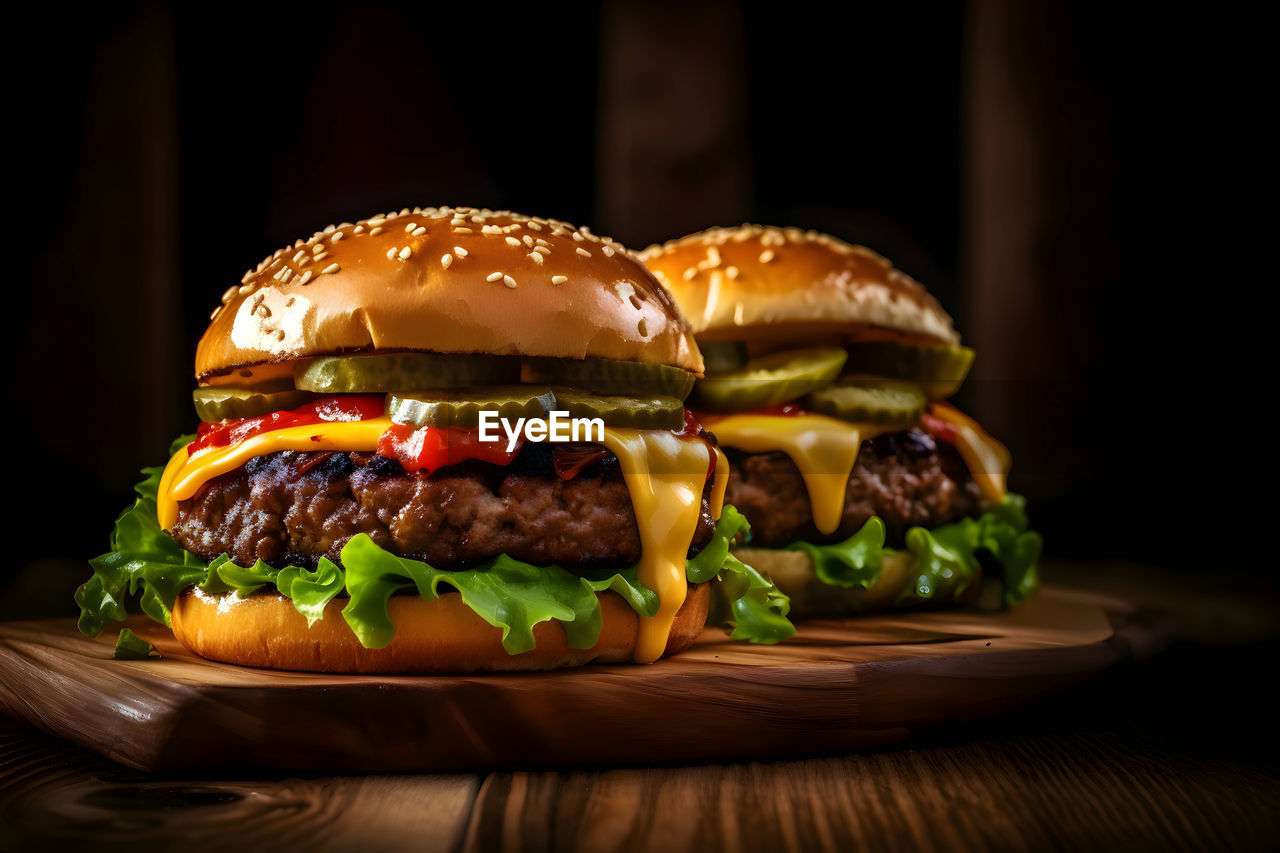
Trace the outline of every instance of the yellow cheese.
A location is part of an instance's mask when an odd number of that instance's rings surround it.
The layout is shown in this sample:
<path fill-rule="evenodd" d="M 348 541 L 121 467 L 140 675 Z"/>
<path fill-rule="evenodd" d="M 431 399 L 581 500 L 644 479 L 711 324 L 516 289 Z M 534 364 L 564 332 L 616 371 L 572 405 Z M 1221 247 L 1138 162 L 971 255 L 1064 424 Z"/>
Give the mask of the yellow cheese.
<path fill-rule="evenodd" d="M 708 443 L 698 438 L 679 437 L 670 432 L 606 428 L 603 444 L 616 455 L 628 487 L 641 540 L 641 558 L 638 568 L 638 580 L 659 595 L 659 609 L 655 617 L 639 619 L 639 632 L 634 657 L 637 662 L 652 662 L 663 655 L 674 618 L 687 594 L 686 557 L 696 529 L 701 507 L 701 499 L 711 458 Z"/>
<path fill-rule="evenodd" d="M 799 469 L 808 493 L 815 525 L 822 533 L 833 533 L 839 526 L 843 516 L 846 488 L 862 441 L 895 429 L 872 424 L 855 424 L 820 415 L 804 413 L 784 416 L 746 414 L 702 417 L 703 424 L 723 445 L 754 453 L 780 451 L 787 454 Z"/>
<path fill-rule="evenodd" d="M 353 422 L 329 422 L 274 430 L 254 436 L 232 446 L 207 448 L 188 458 L 186 447 L 180 448 L 170 461 L 161 479 L 158 496 L 158 520 L 162 529 L 168 529 L 177 521 L 177 502 L 193 497 L 203 484 L 211 479 L 239 468 L 252 458 L 279 451 L 371 451 L 376 449 L 379 437 L 392 425 L 388 417 L 381 417 Z"/>
<path fill-rule="evenodd" d="M 603 444 L 617 456 L 630 493 L 643 548 L 637 578 L 659 596 L 659 612 L 652 618 L 640 619 L 635 660 L 648 663 L 663 655 L 674 618 L 687 595 L 686 556 L 697 526 L 711 450 L 703 439 L 676 436 L 670 432 L 606 428 Z M 177 521 L 177 502 L 193 497 L 206 481 L 236 469 L 254 457 L 284 450 L 372 451 L 391 422 L 385 417 L 361 421 L 326 423 L 280 429 L 254 436 L 234 446 L 206 449 L 189 458 L 185 446 L 172 457 L 161 479 L 157 506 L 160 526 L 166 530 Z M 712 495 L 712 515 L 718 519 L 729 474 L 728 461 L 719 455 Z"/>
<path fill-rule="evenodd" d="M 730 472 L 730 466 L 727 458 L 723 452 L 717 447 L 715 451 L 717 460 L 709 508 L 712 519 L 717 521 L 721 518 Z"/>
<path fill-rule="evenodd" d="M 954 426 L 957 440 L 955 445 L 983 497 L 994 503 L 1001 502 L 1007 490 L 1007 474 L 1011 464 L 1011 454 L 1001 443 L 997 441 L 972 419 L 950 405 L 934 403 L 930 413 Z"/>

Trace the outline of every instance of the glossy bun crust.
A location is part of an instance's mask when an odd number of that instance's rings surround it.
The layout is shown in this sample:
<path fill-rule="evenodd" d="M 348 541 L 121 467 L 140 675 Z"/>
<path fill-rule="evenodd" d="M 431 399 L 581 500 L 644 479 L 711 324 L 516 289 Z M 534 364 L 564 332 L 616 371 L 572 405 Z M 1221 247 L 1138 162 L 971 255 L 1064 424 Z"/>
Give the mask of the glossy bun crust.
<path fill-rule="evenodd" d="M 602 629 L 596 645 L 584 651 L 568 647 L 562 627 L 550 621 L 534 626 L 536 648 L 523 654 L 509 655 L 501 645 L 502 630 L 489 624 L 463 603 L 459 594 L 447 593 L 432 602 L 413 595 L 391 597 L 388 611 L 397 631 L 392 642 L 382 650 L 362 647 L 340 614 L 345 601 L 333 600 L 328 605 L 323 618 L 310 627 L 290 601 L 277 594 L 256 594 L 240 600 L 232 593 L 212 597 L 192 587 L 179 596 L 171 613 L 174 634 L 185 647 L 202 657 L 234 664 L 274 669 L 345 673 L 463 673 L 494 670 L 537 670 L 633 660 L 639 617 L 623 599 L 611 592 L 601 593 Z M 691 585 L 685 601 L 676 616 L 664 654 L 669 655 L 688 647 L 704 628 L 710 599 L 710 584 Z"/>
<path fill-rule="evenodd" d="M 747 339 L 739 330 L 786 326 L 800 327 L 820 337 L 824 326 L 864 326 L 868 336 L 887 331 L 911 340 L 959 343 L 952 321 L 938 302 L 919 284 L 875 252 L 814 231 L 745 225 L 735 228 L 714 228 L 648 248 L 638 255 L 672 292 L 701 340 Z"/>
<path fill-rule="evenodd" d="M 271 255 L 227 290 L 198 346 L 195 377 L 202 382 L 236 368 L 344 352 L 398 350 L 608 359 L 662 363 L 701 374 L 703 361 L 673 299 L 631 252 L 612 240 L 555 220 L 466 208 L 413 208 L 330 227 Z"/>

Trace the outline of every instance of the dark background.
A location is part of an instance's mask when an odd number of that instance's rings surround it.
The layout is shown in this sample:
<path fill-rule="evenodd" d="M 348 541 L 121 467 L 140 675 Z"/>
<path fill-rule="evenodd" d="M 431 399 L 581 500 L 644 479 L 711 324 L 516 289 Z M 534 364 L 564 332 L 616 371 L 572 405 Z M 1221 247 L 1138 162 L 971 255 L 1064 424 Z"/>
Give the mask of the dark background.
<path fill-rule="evenodd" d="M 195 343 L 222 291 L 265 254 L 329 223 L 403 206 L 452 204 L 509 208 L 590 225 L 634 247 L 711 225 L 749 221 L 817 228 L 880 250 L 938 295 L 980 357 L 959 401 L 1014 450 L 1013 488 L 1027 494 L 1051 555 L 1082 560 L 1133 560 L 1274 596 L 1275 559 L 1263 543 L 1275 510 L 1267 378 L 1272 348 L 1271 167 L 1264 121 L 1276 99 L 1258 23 L 1221 6 L 1198 11 L 994 0 L 938 4 L 668 2 L 547 5 L 383 3 L 321 5 L 117 3 L 71 12 L 53 3 L 14 14 L 6 50 L 9 212 L 6 291 L 14 358 L 7 465 L 10 503 L 0 614 L 11 618 L 73 611 L 69 593 L 88 573 L 84 558 L 105 550 L 112 517 L 128 502 L 138 467 L 163 463 L 169 441 L 195 424 L 188 397 Z"/>

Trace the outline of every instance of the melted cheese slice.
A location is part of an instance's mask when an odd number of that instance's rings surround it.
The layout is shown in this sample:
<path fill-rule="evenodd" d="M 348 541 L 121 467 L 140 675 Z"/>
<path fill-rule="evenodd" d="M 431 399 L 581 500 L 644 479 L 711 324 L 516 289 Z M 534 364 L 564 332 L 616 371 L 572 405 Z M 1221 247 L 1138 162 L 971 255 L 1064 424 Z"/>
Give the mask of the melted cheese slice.
<path fill-rule="evenodd" d="M 637 662 L 652 662 L 664 654 L 673 621 L 687 594 L 686 557 L 695 532 L 701 509 L 701 499 L 711 458 L 709 445 L 702 439 L 679 437 L 670 432 L 606 428 L 603 444 L 616 455 L 628 487 L 641 540 L 642 553 L 638 569 L 638 580 L 658 594 L 659 610 L 652 618 L 641 618 L 634 657 Z"/>
<path fill-rule="evenodd" d="M 637 578 L 659 595 L 660 606 L 654 618 L 640 618 L 635 658 L 639 662 L 652 662 L 663 655 L 674 619 L 687 594 L 686 555 L 697 527 L 711 450 L 705 440 L 679 436 L 670 432 L 606 428 L 603 444 L 617 456 L 630 493 L 643 549 Z M 163 530 L 176 523 L 178 502 L 192 497 L 208 480 L 235 470 L 254 457 L 280 451 L 373 451 L 391 421 L 383 417 L 354 422 L 333 422 L 280 429 L 254 436 L 234 446 L 209 448 L 189 457 L 185 446 L 174 455 L 163 473 L 158 494 L 158 520 Z M 718 450 L 711 505 L 713 518 L 720 516 L 730 465 Z"/>
<path fill-rule="evenodd" d="M 805 413 L 794 415 L 743 415 L 705 416 L 702 423 L 725 445 L 753 453 L 780 451 L 787 454 L 799 469 L 808 493 L 815 526 L 823 533 L 832 533 L 838 528 L 843 516 L 846 490 L 862 441 L 895 429 L 873 424 L 856 424 L 820 415 Z"/>
<path fill-rule="evenodd" d="M 393 423 L 386 416 L 359 421 L 349 422 L 330 422 L 285 428 L 262 433 L 231 446 L 207 448 L 189 457 L 185 447 L 178 450 L 167 465 L 160 482 L 157 506 L 160 528 L 169 529 L 177 520 L 177 502 L 193 497 L 208 480 L 237 469 L 253 458 L 279 451 L 371 451 L 376 450 L 378 439 Z"/>
<path fill-rule="evenodd" d="M 931 414 L 955 426 L 956 440 L 955 446 L 984 498 L 993 503 L 998 503 L 1003 499 L 1007 489 L 1007 476 L 1011 463 L 1011 455 L 1005 446 L 996 440 L 972 419 L 950 405 L 935 403 L 931 408 Z"/>

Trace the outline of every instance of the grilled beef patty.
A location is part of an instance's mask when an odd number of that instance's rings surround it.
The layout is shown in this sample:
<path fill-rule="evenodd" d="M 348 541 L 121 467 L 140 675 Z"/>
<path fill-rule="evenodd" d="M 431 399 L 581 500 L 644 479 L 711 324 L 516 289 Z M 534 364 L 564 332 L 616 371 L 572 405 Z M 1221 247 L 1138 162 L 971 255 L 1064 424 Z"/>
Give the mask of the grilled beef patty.
<path fill-rule="evenodd" d="M 641 544 L 629 492 L 612 453 L 566 480 L 555 473 L 550 445 L 529 443 L 509 467 L 474 461 L 440 469 L 428 475 L 406 472 L 398 462 L 371 453 L 282 451 L 257 457 L 239 469 L 209 481 L 192 498 L 179 502 L 179 519 L 169 532 L 184 549 L 206 560 L 227 552 L 241 566 L 261 559 L 273 565 L 314 566 L 322 555 L 339 563 L 342 546 L 357 533 L 367 533 L 381 548 L 446 569 L 460 568 L 503 553 L 525 562 L 581 569 L 635 564 L 641 556 Z M 715 526 L 709 512 L 711 481 L 707 481 L 691 556 L 708 541 Z"/>
<path fill-rule="evenodd" d="M 900 548 L 907 528 L 917 525 L 931 528 L 975 514 L 980 510 L 980 495 L 957 451 L 922 430 L 912 429 L 864 441 L 849 480 L 841 524 L 834 534 L 821 534 L 813 524 L 807 489 L 795 464 L 782 452 L 746 453 L 723 447 L 731 462 L 731 474 L 725 500 L 739 509 L 751 524 L 751 545 L 758 547 L 784 547 L 799 540 L 821 544 L 841 541 L 856 532 L 873 514 L 885 521 L 888 545 Z"/>

